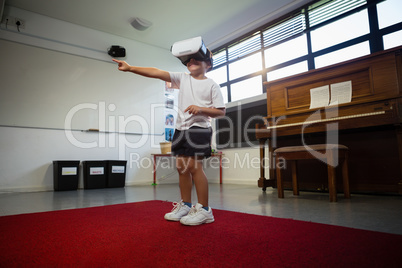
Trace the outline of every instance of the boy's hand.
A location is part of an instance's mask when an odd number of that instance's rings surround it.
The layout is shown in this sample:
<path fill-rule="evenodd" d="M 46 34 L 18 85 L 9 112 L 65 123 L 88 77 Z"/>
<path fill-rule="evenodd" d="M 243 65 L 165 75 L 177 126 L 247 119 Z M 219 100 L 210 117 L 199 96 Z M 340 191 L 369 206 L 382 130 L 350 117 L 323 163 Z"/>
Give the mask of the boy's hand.
<path fill-rule="evenodd" d="M 194 105 L 190 105 L 184 112 L 189 112 L 189 114 L 193 114 L 196 115 L 201 113 L 202 112 L 202 108 L 198 106 Z"/>
<path fill-rule="evenodd" d="M 213 118 L 217 118 L 222 117 L 224 116 L 226 112 L 225 108 L 206 107 L 202 107 L 194 105 L 190 105 L 184 112 L 189 112 L 189 114 L 199 115 L 202 114 L 205 116 L 208 116 Z"/>
<path fill-rule="evenodd" d="M 130 69 L 130 65 L 124 61 L 113 59 L 112 60 L 117 63 L 118 63 L 118 69 L 121 71 L 129 71 Z"/>

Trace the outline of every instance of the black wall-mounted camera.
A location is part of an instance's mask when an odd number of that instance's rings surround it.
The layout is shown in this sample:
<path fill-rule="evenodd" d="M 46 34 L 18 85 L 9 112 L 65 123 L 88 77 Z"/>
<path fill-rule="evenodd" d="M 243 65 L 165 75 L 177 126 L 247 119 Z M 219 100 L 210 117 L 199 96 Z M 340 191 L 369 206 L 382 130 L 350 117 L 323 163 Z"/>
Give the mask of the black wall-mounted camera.
<path fill-rule="evenodd" d="M 108 48 L 108 54 L 113 57 L 125 57 L 126 55 L 126 51 L 124 47 L 114 45 Z"/>

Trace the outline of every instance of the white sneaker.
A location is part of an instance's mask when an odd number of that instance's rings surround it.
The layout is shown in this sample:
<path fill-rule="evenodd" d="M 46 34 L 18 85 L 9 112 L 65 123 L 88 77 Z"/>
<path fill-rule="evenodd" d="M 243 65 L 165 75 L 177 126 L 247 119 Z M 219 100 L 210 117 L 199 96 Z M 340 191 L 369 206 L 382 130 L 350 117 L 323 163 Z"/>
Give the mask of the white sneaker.
<path fill-rule="evenodd" d="M 192 225 L 190 226 L 199 225 L 205 223 L 210 223 L 214 222 L 214 217 L 212 211 L 213 210 L 209 207 L 208 211 L 204 209 L 202 204 L 198 203 L 195 207 L 193 206 L 187 216 L 182 217 L 180 221 L 183 225 Z"/>
<path fill-rule="evenodd" d="M 164 218 L 167 220 L 172 221 L 179 221 L 182 217 L 187 215 L 189 213 L 190 209 L 190 207 L 184 204 L 185 203 L 181 200 L 180 202 L 173 202 L 173 206 L 174 206 L 171 212 L 165 214 Z"/>

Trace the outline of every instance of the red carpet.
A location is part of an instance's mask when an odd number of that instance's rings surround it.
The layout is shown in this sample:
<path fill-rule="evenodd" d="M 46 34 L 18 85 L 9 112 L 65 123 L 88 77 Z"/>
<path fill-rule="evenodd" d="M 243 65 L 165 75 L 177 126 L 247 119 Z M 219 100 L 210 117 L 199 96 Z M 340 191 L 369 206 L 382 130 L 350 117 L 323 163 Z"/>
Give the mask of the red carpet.
<path fill-rule="evenodd" d="M 328 225 L 218 210 L 214 210 L 215 223 L 193 227 L 183 226 L 177 222 L 166 222 L 162 216 L 172 208 L 171 202 L 155 201 L 142 202 L 100 207 L 8 216 L 0 217 L 0 267 L 402 267 L 402 236 Z"/>

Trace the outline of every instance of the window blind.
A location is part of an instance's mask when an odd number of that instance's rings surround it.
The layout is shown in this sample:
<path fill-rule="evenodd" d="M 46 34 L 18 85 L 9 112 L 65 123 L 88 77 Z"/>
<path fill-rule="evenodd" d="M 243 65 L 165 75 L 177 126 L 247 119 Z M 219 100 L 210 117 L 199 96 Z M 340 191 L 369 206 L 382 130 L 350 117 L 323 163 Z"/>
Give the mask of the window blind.
<path fill-rule="evenodd" d="M 290 17 L 266 29 L 263 33 L 264 47 L 270 46 L 274 44 L 303 33 L 306 28 L 305 17 L 301 12 Z"/>
<path fill-rule="evenodd" d="M 322 0 L 308 6 L 303 7 L 288 17 L 276 23 L 265 28 L 256 29 L 253 33 L 233 43 L 214 52 L 214 68 L 246 56 L 252 53 L 288 40 L 304 33 L 310 30 L 307 27 L 306 17 L 308 17 L 309 27 L 313 27 L 345 13 L 367 4 L 367 0 Z"/>
<path fill-rule="evenodd" d="M 213 55 L 213 63 L 214 69 L 220 65 L 226 62 L 226 48 L 223 48 L 219 50 L 214 52 Z"/>
<path fill-rule="evenodd" d="M 309 23 L 310 27 L 312 27 L 336 17 L 354 9 L 360 6 L 365 5 L 367 1 L 365 0 L 324 0 L 326 1 L 321 1 L 309 6 L 308 8 L 309 16 Z"/>
<path fill-rule="evenodd" d="M 231 46 L 228 49 L 228 57 L 229 61 L 245 56 L 253 52 L 257 51 L 261 49 L 261 41 L 260 30 L 252 35 L 245 38 L 235 43 Z"/>

